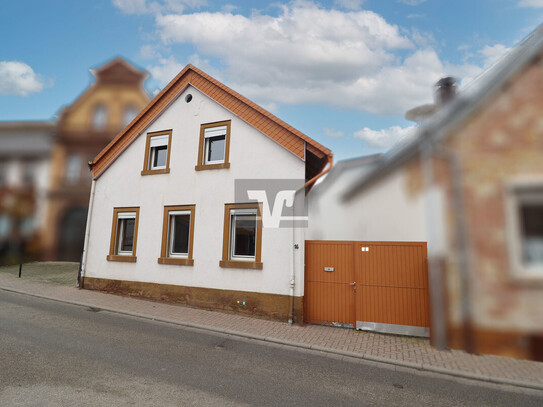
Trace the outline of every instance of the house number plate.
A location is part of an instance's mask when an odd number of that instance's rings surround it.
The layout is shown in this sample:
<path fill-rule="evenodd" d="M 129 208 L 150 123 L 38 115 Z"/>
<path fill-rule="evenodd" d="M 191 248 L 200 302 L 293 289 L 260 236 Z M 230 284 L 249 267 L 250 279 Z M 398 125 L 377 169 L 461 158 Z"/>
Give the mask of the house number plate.
<path fill-rule="evenodd" d="M 324 271 L 327 272 L 332 272 L 334 271 L 334 267 L 324 267 Z"/>

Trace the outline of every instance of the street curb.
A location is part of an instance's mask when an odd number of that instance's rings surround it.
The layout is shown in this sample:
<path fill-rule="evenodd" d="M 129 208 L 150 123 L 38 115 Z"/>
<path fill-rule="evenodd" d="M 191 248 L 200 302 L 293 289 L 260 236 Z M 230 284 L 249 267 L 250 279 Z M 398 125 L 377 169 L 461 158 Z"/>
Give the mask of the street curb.
<path fill-rule="evenodd" d="M 426 372 L 501 385 L 505 385 L 535 390 L 539 390 L 543 391 L 543 384 L 539 384 L 517 380 L 496 378 L 491 376 L 473 373 L 450 370 L 445 368 L 429 366 L 422 363 L 417 363 L 388 359 L 380 357 L 362 354 L 291 341 L 231 330 L 175 320 L 127 311 L 123 311 L 107 307 L 75 301 L 62 299 L 28 292 L 12 288 L 0 287 L 0 290 L 7 291 L 53 301 L 84 307 L 88 307 L 103 311 L 155 321 L 163 322 L 185 327 L 244 338 L 302 349 L 327 353 L 331 355 L 338 355 L 364 361 L 395 366 L 415 370 L 421 372 Z"/>

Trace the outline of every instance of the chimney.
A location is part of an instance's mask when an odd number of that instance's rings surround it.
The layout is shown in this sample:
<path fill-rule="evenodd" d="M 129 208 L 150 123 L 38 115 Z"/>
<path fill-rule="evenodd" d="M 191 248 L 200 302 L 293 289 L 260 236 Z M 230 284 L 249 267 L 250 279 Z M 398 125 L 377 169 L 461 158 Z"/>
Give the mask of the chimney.
<path fill-rule="evenodd" d="M 456 78 L 450 77 L 446 77 L 439 80 L 435 85 L 435 91 L 434 93 L 435 103 L 437 106 L 441 106 L 449 101 L 454 98 L 457 92 L 457 82 Z"/>

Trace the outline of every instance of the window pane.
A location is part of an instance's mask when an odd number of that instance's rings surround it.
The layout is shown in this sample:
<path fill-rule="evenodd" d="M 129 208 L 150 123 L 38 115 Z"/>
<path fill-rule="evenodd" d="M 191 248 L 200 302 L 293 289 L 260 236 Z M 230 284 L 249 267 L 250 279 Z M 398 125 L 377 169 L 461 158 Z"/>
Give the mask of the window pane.
<path fill-rule="evenodd" d="M 234 245 L 233 256 L 249 256 L 254 257 L 256 248 L 256 215 L 233 215 L 233 233 Z"/>
<path fill-rule="evenodd" d="M 133 248 L 133 244 L 135 224 L 135 219 L 122 219 L 118 221 L 121 233 L 120 244 L 120 251 L 127 252 L 132 252 Z"/>
<path fill-rule="evenodd" d="M 522 236 L 523 262 L 528 265 L 543 265 L 543 204 L 525 204 L 520 207 L 520 212 L 522 231 Z"/>
<path fill-rule="evenodd" d="M 166 166 L 167 154 L 167 146 L 161 146 L 157 147 L 152 148 L 152 166 L 153 168 L 158 167 L 164 167 Z"/>
<path fill-rule="evenodd" d="M 171 244 L 170 253 L 173 254 L 188 254 L 189 248 L 190 219 L 190 215 L 177 215 L 171 216 L 170 226 L 173 240 Z"/>
<path fill-rule="evenodd" d="M 215 161 L 224 161 L 225 147 L 226 142 L 225 141 L 225 135 L 222 136 L 210 137 L 206 139 L 207 146 L 206 157 L 206 162 Z"/>
<path fill-rule="evenodd" d="M 107 110 L 105 106 L 99 106 L 94 110 L 93 115 L 93 124 L 94 128 L 99 130 L 105 128 L 107 123 Z"/>

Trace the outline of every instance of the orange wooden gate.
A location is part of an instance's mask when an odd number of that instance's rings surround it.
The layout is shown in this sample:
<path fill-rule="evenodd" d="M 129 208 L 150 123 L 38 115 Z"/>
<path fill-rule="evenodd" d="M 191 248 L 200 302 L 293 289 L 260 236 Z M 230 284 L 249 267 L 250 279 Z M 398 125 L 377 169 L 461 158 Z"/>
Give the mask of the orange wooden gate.
<path fill-rule="evenodd" d="M 305 249 L 306 262 L 304 305 L 304 318 L 306 322 L 329 325 L 355 327 L 355 312 L 354 287 L 354 274 L 353 247 L 352 242 L 326 241 L 306 242 Z"/>
<path fill-rule="evenodd" d="M 354 326 L 358 329 L 421 336 L 429 336 L 429 309 L 426 242 L 356 242 L 334 241 L 306 241 L 305 253 L 306 257 L 305 279 L 304 312 L 306 322 L 342 326 Z"/>

